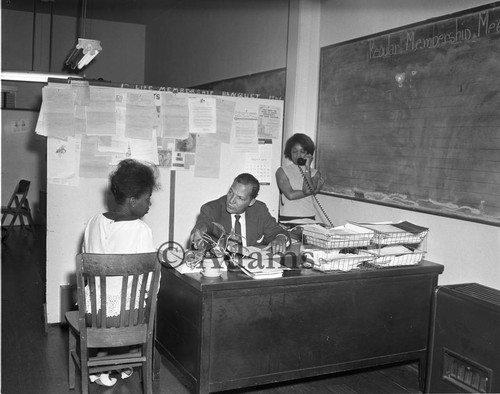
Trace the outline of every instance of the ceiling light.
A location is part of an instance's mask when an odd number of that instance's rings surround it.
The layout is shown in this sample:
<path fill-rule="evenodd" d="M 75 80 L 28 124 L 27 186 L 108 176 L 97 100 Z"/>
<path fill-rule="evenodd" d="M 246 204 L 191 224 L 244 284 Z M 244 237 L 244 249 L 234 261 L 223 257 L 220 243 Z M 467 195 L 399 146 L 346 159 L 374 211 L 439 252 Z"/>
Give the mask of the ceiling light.
<path fill-rule="evenodd" d="M 102 50 L 100 43 L 100 41 L 87 39 L 83 38 L 78 38 L 78 43 L 65 61 L 65 65 L 69 67 L 74 70 L 76 68 L 81 69 L 91 62 Z"/>
<path fill-rule="evenodd" d="M 63 74 L 47 73 L 33 72 L 11 71 L 1 71 L 1 80 L 15 81 L 26 82 L 34 82 L 47 83 L 49 79 L 82 79 L 82 77 L 75 75 Z"/>

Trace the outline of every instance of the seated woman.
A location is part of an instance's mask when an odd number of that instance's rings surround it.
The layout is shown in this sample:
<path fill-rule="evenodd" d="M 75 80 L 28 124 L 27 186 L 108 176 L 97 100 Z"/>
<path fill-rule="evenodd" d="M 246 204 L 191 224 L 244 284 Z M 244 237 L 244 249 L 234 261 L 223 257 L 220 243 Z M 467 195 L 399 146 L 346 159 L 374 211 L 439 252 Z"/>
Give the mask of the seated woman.
<path fill-rule="evenodd" d="M 297 133 L 288 139 L 285 145 L 284 154 L 285 158 L 290 160 L 289 164 L 278 168 L 276 175 L 277 182 L 281 195 L 281 202 L 279 218 L 279 222 L 284 222 L 297 219 L 315 219 L 316 211 L 313 199 L 313 195 L 317 194 L 322 188 L 324 181 L 319 171 L 311 167 L 315 147 L 311 138 L 301 133 Z"/>
<path fill-rule="evenodd" d="M 151 203 L 152 191 L 158 189 L 155 168 L 131 159 L 125 159 L 119 163 L 116 169 L 110 176 L 110 188 L 117 206 L 111 211 L 98 214 L 90 219 L 85 229 L 82 249 L 83 253 L 119 254 L 156 252 L 151 229 L 141 218 L 148 213 Z M 108 317 L 118 316 L 120 312 L 121 282 L 120 277 L 115 281 L 110 280 L 116 278 L 108 278 L 106 283 L 107 297 L 106 301 Z M 110 378 L 108 372 L 98 375 L 91 375 L 89 380 L 103 386 L 113 386 L 116 382 L 116 378 Z M 132 374 L 132 370 L 121 371 L 121 378 L 127 378 Z M 91 305 L 86 305 L 88 311 Z"/>

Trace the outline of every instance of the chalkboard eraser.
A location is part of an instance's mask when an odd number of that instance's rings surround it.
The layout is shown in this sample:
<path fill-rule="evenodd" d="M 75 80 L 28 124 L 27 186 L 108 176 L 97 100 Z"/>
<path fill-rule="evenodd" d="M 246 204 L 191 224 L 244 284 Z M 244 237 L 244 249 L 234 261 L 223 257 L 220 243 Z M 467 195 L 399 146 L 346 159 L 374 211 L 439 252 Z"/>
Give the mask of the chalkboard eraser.
<path fill-rule="evenodd" d="M 354 192 L 354 194 L 355 198 L 360 199 L 364 199 L 364 193 L 362 192 Z"/>

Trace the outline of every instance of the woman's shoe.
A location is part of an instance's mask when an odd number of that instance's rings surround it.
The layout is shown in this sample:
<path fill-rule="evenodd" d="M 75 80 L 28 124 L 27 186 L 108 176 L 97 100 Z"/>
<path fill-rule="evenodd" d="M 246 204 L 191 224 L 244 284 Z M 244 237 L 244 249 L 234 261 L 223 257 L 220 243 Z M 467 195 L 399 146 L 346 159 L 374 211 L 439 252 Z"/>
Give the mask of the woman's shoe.
<path fill-rule="evenodd" d="M 103 373 L 99 375 L 90 375 L 89 377 L 90 381 L 97 384 L 102 386 L 111 387 L 115 385 L 117 381 L 117 379 L 115 378 L 111 378 L 109 377 L 109 373 Z"/>
<path fill-rule="evenodd" d="M 133 373 L 133 369 L 131 368 L 126 368 L 121 370 L 121 377 L 122 379 L 126 379 L 130 377 Z"/>

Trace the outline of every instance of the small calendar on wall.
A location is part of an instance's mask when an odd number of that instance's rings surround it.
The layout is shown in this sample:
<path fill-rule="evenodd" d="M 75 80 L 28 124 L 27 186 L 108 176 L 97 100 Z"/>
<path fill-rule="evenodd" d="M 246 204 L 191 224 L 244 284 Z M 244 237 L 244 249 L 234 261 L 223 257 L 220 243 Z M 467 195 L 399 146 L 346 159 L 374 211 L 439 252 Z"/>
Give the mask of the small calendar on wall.
<path fill-rule="evenodd" d="M 272 165 L 272 139 L 259 139 L 258 150 L 256 153 L 246 153 L 246 160 L 245 171 L 255 176 L 259 181 L 260 185 L 270 185 L 272 175 L 271 171 Z"/>

